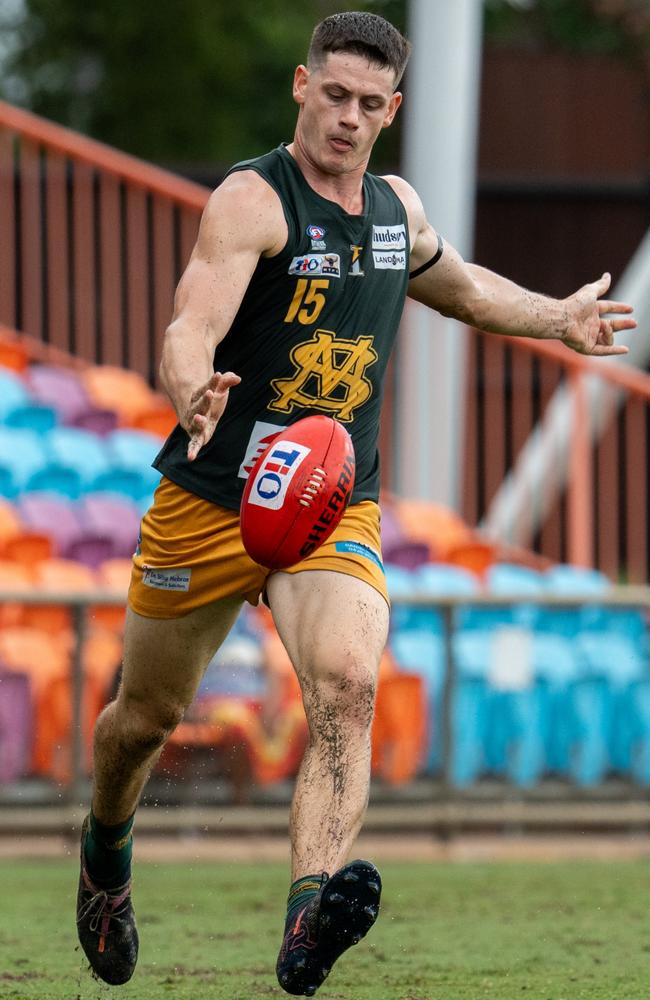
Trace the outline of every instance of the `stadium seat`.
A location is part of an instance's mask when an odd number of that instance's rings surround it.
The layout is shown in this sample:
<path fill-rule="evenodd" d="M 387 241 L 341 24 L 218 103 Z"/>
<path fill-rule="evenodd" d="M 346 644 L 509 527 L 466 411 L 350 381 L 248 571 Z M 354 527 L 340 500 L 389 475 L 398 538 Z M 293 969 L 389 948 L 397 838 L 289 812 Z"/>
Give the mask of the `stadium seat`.
<path fill-rule="evenodd" d="M 0 664 L 0 786 L 12 783 L 28 775 L 31 769 L 33 729 L 33 708 L 30 678 L 26 673 L 9 671 Z"/>
<path fill-rule="evenodd" d="M 19 429 L 11 429 L 0 425 L 0 493 L 7 498 L 12 498 L 25 490 L 31 477 L 46 465 L 47 459 L 42 443 L 38 435 L 29 430 Z"/>
<path fill-rule="evenodd" d="M 89 431 L 74 427 L 56 427 L 44 438 L 44 446 L 49 456 L 51 465 L 74 470 L 78 475 L 83 491 L 88 490 L 97 477 L 111 466 L 103 440 Z"/>
<path fill-rule="evenodd" d="M 112 540 L 112 550 L 106 558 L 129 558 L 135 550 L 140 524 L 140 514 L 135 502 L 125 497 L 120 497 L 110 493 L 89 493 L 79 501 L 78 507 L 80 519 L 88 531 L 95 534 L 102 532 Z"/>
<path fill-rule="evenodd" d="M 155 406 L 146 408 L 139 412 L 132 418 L 131 425 L 134 429 L 152 434 L 163 440 L 167 438 L 178 422 L 178 418 L 175 411 L 171 406 L 161 403 Z"/>
<path fill-rule="evenodd" d="M 53 544 L 51 536 L 43 532 L 25 530 L 9 539 L 5 543 L 2 550 L 4 560 L 20 563 L 30 567 L 34 567 L 43 560 L 51 558 L 53 551 Z"/>
<path fill-rule="evenodd" d="M 34 473 L 28 480 L 25 487 L 26 492 L 49 492 L 74 501 L 82 494 L 83 486 L 79 473 L 72 469 L 57 465 L 48 465 Z"/>
<path fill-rule="evenodd" d="M 419 567 L 429 561 L 429 546 L 422 542 L 407 540 L 401 540 L 383 548 L 384 562 L 413 572 Z"/>
<path fill-rule="evenodd" d="M 15 373 L 4 368 L 0 369 L 0 421 L 4 422 L 6 415 L 17 407 L 29 403 L 29 394 L 23 380 Z"/>
<path fill-rule="evenodd" d="M 448 550 L 461 543 L 469 541 L 472 536 L 472 532 L 461 518 L 453 511 L 441 505 L 419 500 L 398 499 L 396 503 L 397 515 L 405 535 L 409 539 L 426 543 L 429 547 L 431 560 L 444 560 Z"/>
<path fill-rule="evenodd" d="M 67 676 L 69 671 L 69 645 L 66 637 L 58 637 L 38 629 L 26 626 L 17 626 L 0 630 L 0 660 L 9 670 L 27 673 L 30 678 L 34 697 L 40 698 L 52 677 Z"/>
<path fill-rule="evenodd" d="M 91 407 L 87 392 L 77 372 L 62 366 L 44 365 L 31 365 L 28 371 L 26 381 L 34 401 L 51 407 L 56 411 L 61 422 L 68 424 Z"/>
<path fill-rule="evenodd" d="M 376 773 L 388 784 L 399 785 L 413 780 L 424 766 L 427 746 L 427 717 L 426 694 L 423 678 L 418 674 L 399 671 L 381 678 L 378 685 L 373 733 L 373 762 Z"/>
<path fill-rule="evenodd" d="M 140 474 L 143 486 L 140 495 L 142 496 L 148 489 L 152 491 L 160 483 L 161 474 L 150 466 L 162 446 L 162 440 L 158 437 L 141 431 L 128 429 L 120 429 L 107 436 L 106 441 L 107 449 L 111 457 L 113 469 L 134 471 Z"/>
<path fill-rule="evenodd" d="M 31 623 L 53 634 L 63 634 L 71 628 L 72 618 L 69 607 L 56 603 L 55 597 L 59 593 L 84 596 L 96 588 L 96 577 L 88 566 L 66 559 L 52 558 L 40 562 L 35 568 L 35 580 L 38 586 L 45 591 L 53 594 L 53 605 L 41 605 L 30 610 L 29 615 Z"/>
<path fill-rule="evenodd" d="M 445 656 L 445 648 L 441 629 L 437 632 L 425 626 L 420 628 L 407 628 L 392 633 L 389 647 L 401 671 L 418 675 L 423 680 L 428 732 L 428 751 L 425 765 L 428 773 L 436 773 L 442 765 L 442 756 L 443 750 L 441 742 L 443 698 L 443 686 L 446 669 Z"/>
<path fill-rule="evenodd" d="M 4 369 L 8 369 L 13 372 L 23 374 L 26 370 L 29 363 L 29 354 L 25 346 L 18 339 L 10 339 L 4 336 L 0 336 L 0 368 Z"/>
<path fill-rule="evenodd" d="M 406 540 L 406 536 L 401 524 L 396 510 L 395 503 L 383 493 L 380 501 L 381 507 L 381 520 L 380 524 L 382 551 L 385 555 L 386 550 L 392 546 Z"/>
<path fill-rule="evenodd" d="M 135 372 L 108 365 L 89 366 L 81 375 L 83 383 L 90 398 L 97 408 L 117 411 L 123 424 L 128 424 L 142 411 L 156 404 L 158 398 L 153 392 L 143 377 Z"/>
<path fill-rule="evenodd" d="M 8 502 L 0 499 L 0 551 L 1 551 L 5 541 L 19 534 L 23 529 L 21 518 L 19 513 L 15 506 Z"/>
<path fill-rule="evenodd" d="M 118 414 L 113 410 L 103 409 L 92 406 L 85 411 L 77 415 L 70 421 L 70 425 L 89 432 L 95 434 L 100 437 L 104 437 L 116 429 L 118 425 Z"/>
<path fill-rule="evenodd" d="M 71 543 L 81 536 L 82 530 L 74 505 L 67 499 L 56 494 L 36 491 L 35 492 L 23 494 L 17 502 L 17 507 L 24 525 L 36 531 L 49 534 L 53 541 L 53 554 L 57 556 L 65 555 Z"/>
<path fill-rule="evenodd" d="M 102 563 L 97 569 L 97 582 L 100 587 L 123 595 L 123 604 L 118 606 L 112 605 L 94 605 L 90 610 L 92 621 L 118 634 L 122 633 L 124 626 L 125 609 L 132 568 L 132 560 L 113 558 Z"/>
<path fill-rule="evenodd" d="M 139 503 L 147 488 L 147 483 L 141 471 L 135 469 L 119 468 L 112 467 L 98 476 L 89 487 L 88 493 L 112 493 Z M 157 474 L 157 479 L 160 480 L 160 474 Z"/>
<path fill-rule="evenodd" d="M 28 400 L 12 408 L 4 414 L 4 424 L 9 427 L 30 430 L 37 434 L 44 434 L 55 426 L 58 421 L 57 411 L 51 407 Z"/>
<path fill-rule="evenodd" d="M 475 574 L 482 580 L 489 568 L 494 564 L 497 553 L 496 547 L 488 542 L 475 538 L 469 540 L 451 544 L 445 552 L 444 557 L 446 563 L 464 568 Z"/>

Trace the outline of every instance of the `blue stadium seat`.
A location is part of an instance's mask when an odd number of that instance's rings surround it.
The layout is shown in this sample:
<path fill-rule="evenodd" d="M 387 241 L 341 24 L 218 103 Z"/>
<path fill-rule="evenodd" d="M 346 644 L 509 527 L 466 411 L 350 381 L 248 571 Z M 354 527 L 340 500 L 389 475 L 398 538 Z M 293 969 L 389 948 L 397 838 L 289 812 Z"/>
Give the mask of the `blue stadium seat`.
<path fill-rule="evenodd" d="M 6 369 L 0 367 L 0 420 L 4 422 L 6 415 L 19 406 L 28 403 L 30 398 L 28 391 L 21 379 L 13 373 Z"/>
<path fill-rule="evenodd" d="M 6 412 L 4 416 L 4 423 L 10 427 L 30 430 L 39 434 L 45 434 L 58 423 L 58 415 L 56 410 L 49 406 L 27 400 Z"/>
<path fill-rule="evenodd" d="M 146 466 L 150 466 L 162 446 L 162 440 L 154 435 L 142 431 L 121 429 L 113 432 L 106 437 L 106 445 L 114 466 L 139 470 Z"/>
<path fill-rule="evenodd" d="M 25 490 L 30 477 L 46 464 L 46 456 L 39 436 L 31 431 L 24 429 L 10 429 L 5 426 L 0 426 L 0 490 L 5 497 L 12 498 Z"/>
<path fill-rule="evenodd" d="M 84 491 L 88 490 L 97 477 L 109 468 L 109 461 L 104 443 L 97 435 L 83 429 L 71 427 L 56 427 L 45 437 L 45 447 L 51 458 L 51 463 L 77 471 Z"/>
<path fill-rule="evenodd" d="M 31 475 L 27 481 L 23 492 L 45 492 L 55 494 L 75 501 L 82 493 L 82 483 L 80 475 L 75 469 L 53 463 L 46 464 Z"/>
<path fill-rule="evenodd" d="M 445 654 L 444 641 L 441 634 L 425 627 L 420 629 L 412 628 L 392 633 L 390 641 L 390 649 L 399 667 L 406 671 L 417 674 L 423 678 L 427 697 L 427 714 L 429 741 L 429 749 L 425 768 L 430 774 L 438 771 L 442 764 L 442 747 L 441 743 L 443 698 L 442 697 L 445 672 Z"/>

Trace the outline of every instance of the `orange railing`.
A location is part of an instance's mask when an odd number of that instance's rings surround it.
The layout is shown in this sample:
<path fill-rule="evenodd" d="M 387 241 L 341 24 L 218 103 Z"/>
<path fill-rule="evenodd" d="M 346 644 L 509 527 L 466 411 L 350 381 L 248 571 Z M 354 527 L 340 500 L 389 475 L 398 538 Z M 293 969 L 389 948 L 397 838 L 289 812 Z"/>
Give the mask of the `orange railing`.
<path fill-rule="evenodd" d="M 160 340 L 170 317 L 175 286 L 193 246 L 201 213 L 209 190 L 0 101 L 0 231 L 3 243 L 0 258 L 0 322 L 87 360 L 127 366 L 155 382 Z"/>
<path fill-rule="evenodd" d="M 162 335 L 170 318 L 175 285 L 191 251 L 209 190 L 0 101 L 0 325 L 19 330 L 50 348 L 86 361 L 120 365 L 139 372 L 155 385 Z M 552 344 L 477 335 L 470 340 L 462 513 L 472 525 L 483 520 L 495 495 L 558 386 L 569 380 L 576 390 L 568 484 L 540 525 L 518 540 L 551 558 L 596 565 L 613 577 L 640 583 L 649 579 L 648 523 L 650 508 L 647 483 L 650 377 L 629 367 L 598 364 Z M 592 443 L 585 415 L 583 375 L 595 374 L 621 390 L 625 401 L 610 419 L 608 429 Z M 393 383 L 389 378 L 381 437 L 384 481 L 389 484 L 393 446 Z"/>
<path fill-rule="evenodd" d="M 648 523 L 650 508 L 648 476 L 650 413 L 650 375 L 629 365 L 607 363 L 576 354 L 556 343 L 476 334 L 470 346 L 470 367 L 472 382 L 468 387 L 468 411 L 464 491 L 464 514 L 473 524 L 482 520 L 506 475 L 512 471 L 533 429 L 539 425 L 556 390 L 565 384 L 572 392 L 572 400 L 566 482 L 547 506 L 539 495 L 529 496 L 529 525 L 519 524 L 517 541 L 553 559 L 598 567 L 619 582 L 645 583 L 649 578 L 650 562 Z M 596 432 L 587 394 L 588 377 L 596 377 L 603 385 L 604 427 Z M 548 507 L 542 523 L 536 525 L 533 510 Z M 554 490 L 553 476 L 540 489 Z"/>

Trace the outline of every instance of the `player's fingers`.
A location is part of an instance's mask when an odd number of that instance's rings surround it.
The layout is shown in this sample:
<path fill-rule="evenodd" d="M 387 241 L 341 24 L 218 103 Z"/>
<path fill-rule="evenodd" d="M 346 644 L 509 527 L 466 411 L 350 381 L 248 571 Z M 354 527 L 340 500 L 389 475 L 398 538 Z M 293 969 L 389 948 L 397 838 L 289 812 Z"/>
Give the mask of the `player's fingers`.
<path fill-rule="evenodd" d="M 225 392 L 241 382 L 241 377 L 230 371 L 223 373 L 215 373 L 217 380 L 215 384 L 215 392 Z"/>
<path fill-rule="evenodd" d="M 595 345 L 589 353 L 592 356 L 607 356 L 628 354 L 629 348 L 624 345 L 603 345 Z"/>
<path fill-rule="evenodd" d="M 599 280 L 591 284 L 598 298 L 607 292 L 611 283 L 611 275 L 609 272 L 605 272 Z"/>
<path fill-rule="evenodd" d="M 637 321 L 633 319 L 610 320 L 611 328 L 616 332 L 624 330 L 631 330 L 637 328 Z"/>
<path fill-rule="evenodd" d="M 627 303 L 611 301 L 612 300 L 599 300 L 598 305 L 599 312 L 601 315 L 611 313 L 621 313 L 625 314 L 633 312 L 634 307 Z"/>

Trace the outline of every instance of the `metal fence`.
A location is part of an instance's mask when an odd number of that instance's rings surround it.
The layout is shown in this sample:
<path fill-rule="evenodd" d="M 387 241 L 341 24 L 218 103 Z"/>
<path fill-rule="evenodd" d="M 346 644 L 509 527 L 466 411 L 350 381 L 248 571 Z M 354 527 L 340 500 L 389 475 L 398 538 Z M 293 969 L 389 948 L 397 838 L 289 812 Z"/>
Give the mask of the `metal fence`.
<path fill-rule="evenodd" d="M 429 693 L 429 726 L 433 715 L 439 719 L 440 732 L 435 735 L 441 750 L 440 760 L 427 777 L 436 781 L 436 798 L 453 800 L 459 793 L 458 782 L 453 766 L 457 743 L 465 721 L 458 717 L 459 667 L 455 637 L 458 633 L 459 617 L 478 611 L 494 610 L 508 606 L 521 609 L 530 606 L 521 595 L 484 595 L 433 598 L 429 595 L 397 597 L 393 601 L 396 611 L 406 608 L 433 611 L 442 616 L 443 676 L 436 698 L 440 702 L 432 706 Z M 53 782 L 47 787 L 39 786 L 38 803 L 53 805 L 77 805 L 88 797 L 89 768 L 84 743 L 82 719 L 85 677 L 83 659 L 83 649 L 88 630 L 90 609 L 100 607 L 122 607 L 125 595 L 100 591 L 83 594 L 27 593 L 0 592 L 0 605 L 15 603 L 32 606 L 59 604 L 70 609 L 73 615 L 75 641 L 70 660 L 69 694 L 72 721 L 69 746 L 65 749 L 70 756 L 69 780 L 62 785 Z M 538 609 L 572 612 L 587 608 L 599 608 L 614 616 L 625 609 L 637 609 L 646 614 L 650 609 L 650 587 L 618 587 L 605 594 L 584 593 L 567 596 L 536 596 L 528 599 Z M 0 807 L 23 805 L 30 800 L 29 785 L 22 780 L 14 786 L 8 785 L 0 789 Z M 641 674 L 632 682 L 650 693 L 650 663 L 644 660 Z M 420 666 L 422 677 L 431 676 L 431 666 L 424 656 Z M 638 796 L 632 779 L 626 778 L 630 797 Z M 642 736 L 650 753 L 650 729 Z M 516 681 L 512 690 L 526 690 L 526 684 Z M 0 674 L 0 698 L 2 694 L 2 674 Z M 409 721 L 405 716 L 402 723 L 408 727 Z M 2 732 L 0 732 L 0 752 L 2 745 Z M 504 794 L 506 783 L 499 794 Z"/>

